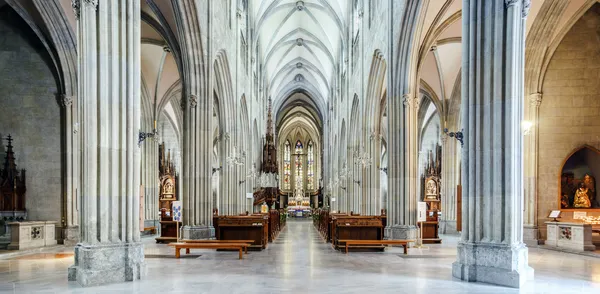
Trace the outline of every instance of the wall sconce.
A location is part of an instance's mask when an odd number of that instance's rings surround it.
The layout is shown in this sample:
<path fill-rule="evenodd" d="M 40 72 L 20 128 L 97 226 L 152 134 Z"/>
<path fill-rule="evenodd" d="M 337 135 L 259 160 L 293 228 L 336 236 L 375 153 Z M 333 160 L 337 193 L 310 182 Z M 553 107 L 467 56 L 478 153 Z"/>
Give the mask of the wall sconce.
<path fill-rule="evenodd" d="M 464 138 L 463 133 L 463 129 L 460 130 L 462 131 L 454 132 L 449 132 L 447 128 L 445 128 L 444 131 L 449 137 L 452 137 L 456 139 L 461 143 L 461 147 L 463 147 L 463 140 Z"/>
<path fill-rule="evenodd" d="M 213 174 L 217 171 L 221 171 L 222 167 L 220 166 L 218 167 L 215 168 L 215 167 L 212 168 L 212 172 Z"/>
<path fill-rule="evenodd" d="M 379 168 L 379 170 L 384 172 L 386 175 L 388 172 L 388 168 L 386 167 L 382 168 Z"/>
<path fill-rule="evenodd" d="M 523 135 L 529 135 L 530 131 L 534 124 L 530 121 L 523 121 L 522 124 L 523 131 Z"/>
<path fill-rule="evenodd" d="M 155 142 L 158 141 L 158 137 L 157 124 L 155 119 L 154 124 L 154 128 L 152 132 L 151 133 L 143 132 L 140 129 L 138 136 L 138 147 L 141 147 L 141 143 L 147 139 L 148 138 L 153 138 Z"/>

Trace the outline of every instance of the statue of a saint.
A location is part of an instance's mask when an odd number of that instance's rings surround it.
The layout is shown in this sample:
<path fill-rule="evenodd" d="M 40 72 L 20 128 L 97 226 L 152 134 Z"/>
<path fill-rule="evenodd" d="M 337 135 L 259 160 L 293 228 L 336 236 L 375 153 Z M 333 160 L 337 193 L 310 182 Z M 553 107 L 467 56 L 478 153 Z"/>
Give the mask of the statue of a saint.
<path fill-rule="evenodd" d="M 584 182 L 579 183 L 579 187 L 576 191 L 574 197 L 573 207 L 576 208 L 589 208 L 591 207 L 591 203 L 589 195 L 589 190 L 586 186 Z"/>

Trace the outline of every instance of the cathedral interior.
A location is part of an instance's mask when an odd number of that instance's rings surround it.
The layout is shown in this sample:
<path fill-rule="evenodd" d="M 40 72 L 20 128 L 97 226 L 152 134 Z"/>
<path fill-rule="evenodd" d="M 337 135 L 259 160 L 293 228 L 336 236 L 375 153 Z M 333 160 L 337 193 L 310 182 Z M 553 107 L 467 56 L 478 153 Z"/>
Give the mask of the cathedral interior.
<path fill-rule="evenodd" d="M 0 293 L 75 292 L 157 293 L 168 292 L 219 293 L 331 292 L 486 293 L 597 293 L 600 286 L 600 195 L 594 186 L 600 175 L 600 0 L 0 0 L 0 269 Z"/>

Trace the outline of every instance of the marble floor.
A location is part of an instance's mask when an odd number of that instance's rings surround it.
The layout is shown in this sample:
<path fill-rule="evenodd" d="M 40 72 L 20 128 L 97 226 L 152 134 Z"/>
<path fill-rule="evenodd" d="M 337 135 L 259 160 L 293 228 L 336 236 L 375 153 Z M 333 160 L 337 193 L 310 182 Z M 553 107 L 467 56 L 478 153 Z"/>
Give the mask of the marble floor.
<path fill-rule="evenodd" d="M 173 251 L 165 245 L 155 244 L 153 238 L 144 238 L 148 275 L 144 280 L 132 282 L 85 288 L 67 280 L 67 269 L 73 262 L 72 251 L 66 248 L 54 253 L 37 253 L 0 261 L 0 293 L 246 293 L 429 293 L 578 293 L 600 293 L 600 258 L 595 258 L 535 248 L 530 249 L 530 264 L 535 270 L 535 280 L 528 283 L 520 290 L 482 284 L 462 282 L 451 277 L 451 265 L 455 258 L 457 237 L 444 236 L 444 244 L 429 245 L 424 249 L 409 249 L 409 256 L 403 256 L 400 248 L 387 249 L 384 253 L 352 253 L 347 255 L 334 251 L 329 244 L 324 243 L 310 221 L 291 220 L 275 242 L 262 252 L 251 252 L 239 261 L 237 252 L 217 252 L 213 250 L 197 250 L 180 259 L 175 259 Z"/>

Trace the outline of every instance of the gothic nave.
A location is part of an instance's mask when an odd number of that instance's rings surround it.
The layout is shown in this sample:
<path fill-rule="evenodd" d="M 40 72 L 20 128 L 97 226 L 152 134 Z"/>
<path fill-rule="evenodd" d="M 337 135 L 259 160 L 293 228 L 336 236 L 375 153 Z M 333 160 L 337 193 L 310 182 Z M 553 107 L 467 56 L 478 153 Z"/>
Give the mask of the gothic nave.
<path fill-rule="evenodd" d="M 600 0 L 10 0 L 0 0 L 0 199 L 0 293 L 70 292 L 79 293 L 112 292 L 145 293 L 172 292 L 215 293 L 333 292 L 482 293 L 596 293 L 600 287 L 600 197 L 594 187 L 600 173 Z"/>

